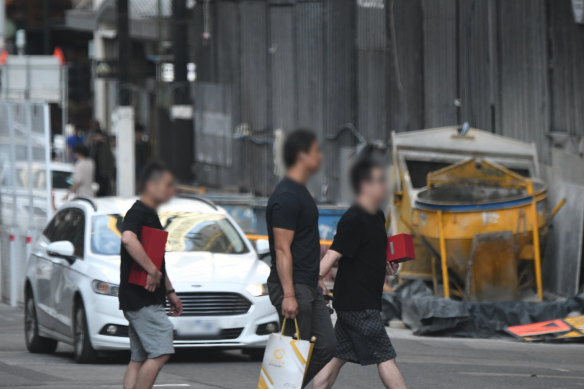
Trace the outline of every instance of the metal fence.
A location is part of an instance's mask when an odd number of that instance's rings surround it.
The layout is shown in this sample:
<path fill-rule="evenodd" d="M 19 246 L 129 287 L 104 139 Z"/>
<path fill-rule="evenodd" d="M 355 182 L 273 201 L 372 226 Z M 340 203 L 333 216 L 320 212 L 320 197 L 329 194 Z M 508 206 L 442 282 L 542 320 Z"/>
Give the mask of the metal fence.
<path fill-rule="evenodd" d="M 9 301 L 12 306 L 22 302 L 24 273 L 31 244 L 44 226 L 52 212 L 50 158 L 50 121 L 48 104 L 44 103 L 21 102 L 15 103 L 0 102 L 0 294 L 1 300 Z"/>
<path fill-rule="evenodd" d="M 584 74 L 576 64 L 584 63 L 584 27 L 574 22 L 570 0 L 225 0 L 209 2 L 209 13 L 202 7 L 195 7 L 191 30 L 192 58 L 197 64 L 197 83 L 204 85 L 195 96 L 199 115 L 217 110 L 231 118 L 232 165 L 209 159 L 209 155 L 220 156 L 227 146 L 208 133 L 208 119 L 197 130 L 197 138 L 206 148 L 199 159 L 199 178 L 211 185 L 233 185 L 257 194 L 268 194 L 275 183 L 271 142 L 276 129 L 287 131 L 302 126 L 313 128 L 320 136 L 326 155 L 324 172 L 312 183 L 311 190 L 322 201 L 337 201 L 341 196 L 341 171 L 347 148 L 355 145 L 355 139 L 345 132 L 334 140 L 328 140 L 345 123 L 351 123 L 370 141 L 388 142 L 390 131 L 405 131 L 470 122 L 472 126 L 537 144 L 542 163 L 550 160 L 550 133 L 561 132 L 577 142 L 584 134 Z M 240 128 L 248 129 L 252 137 L 235 137 Z M 208 93 L 213 84 L 230 93 Z M 211 39 L 202 39 L 203 26 L 210 28 Z"/>

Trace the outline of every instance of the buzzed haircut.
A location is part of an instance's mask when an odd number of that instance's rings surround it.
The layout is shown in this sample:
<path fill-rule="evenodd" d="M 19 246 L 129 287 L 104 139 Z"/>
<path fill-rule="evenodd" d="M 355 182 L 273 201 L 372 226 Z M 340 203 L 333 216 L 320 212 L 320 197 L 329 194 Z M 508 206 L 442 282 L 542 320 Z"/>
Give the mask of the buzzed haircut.
<path fill-rule="evenodd" d="M 143 193 L 146 188 L 148 182 L 155 181 L 159 180 L 166 172 L 173 174 L 170 169 L 160 161 L 152 161 L 144 167 L 140 175 L 138 183 L 138 193 Z"/>
<path fill-rule="evenodd" d="M 313 143 L 317 141 L 316 135 L 313 131 L 306 129 L 297 129 L 290 133 L 286 138 L 283 149 L 284 159 L 284 164 L 288 169 L 296 163 L 298 156 L 301 152 L 308 153 Z"/>
<path fill-rule="evenodd" d="M 78 154 L 86 158 L 89 156 L 89 148 L 84 145 L 81 144 L 79 145 L 74 146 L 73 151 L 74 154 Z"/>
<path fill-rule="evenodd" d="M 374 160 L 370 158 L 362 158 L 354 163 L 350 170 L 350 181 L 352 189 L 355 194 L 359 194 L 361 184 L 366 181 L 370 181 L 372 177 L 372 171 L 377 168 L 382 168 L 381 164 Z"/>

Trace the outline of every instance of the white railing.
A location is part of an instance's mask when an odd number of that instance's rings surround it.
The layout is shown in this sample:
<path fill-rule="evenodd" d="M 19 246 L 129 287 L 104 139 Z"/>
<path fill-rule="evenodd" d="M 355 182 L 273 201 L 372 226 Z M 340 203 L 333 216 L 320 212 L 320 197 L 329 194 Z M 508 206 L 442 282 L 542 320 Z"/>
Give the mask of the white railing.
<path fill-rule="evenodd" d="M 24 102 L 0 102 L 0 294 L 1 300 L 10 302 L 13 306 L 23 302 L 23 284 L 30 247 L 52 214 L 51 179 L 50 162 L 51 158 L 50 141 L 50 121 L 48 103 Z"/>

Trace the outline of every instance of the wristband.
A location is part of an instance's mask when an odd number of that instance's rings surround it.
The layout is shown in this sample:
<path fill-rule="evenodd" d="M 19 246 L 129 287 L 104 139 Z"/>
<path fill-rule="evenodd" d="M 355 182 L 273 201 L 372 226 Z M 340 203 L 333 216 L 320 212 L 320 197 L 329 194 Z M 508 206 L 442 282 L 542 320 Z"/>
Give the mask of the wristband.
<path fill-rule="evenodd" d="M 175 289 L 171 289 L 167 291 L 166 294 L 168 296 L 173 293 L 176 293 Z"/>
<path fill-rule="evenodd" d="M 295 298 L 295 295 L 291 295 L 287 296 L 283 296 L 283 299 L 290 298 Z"/>

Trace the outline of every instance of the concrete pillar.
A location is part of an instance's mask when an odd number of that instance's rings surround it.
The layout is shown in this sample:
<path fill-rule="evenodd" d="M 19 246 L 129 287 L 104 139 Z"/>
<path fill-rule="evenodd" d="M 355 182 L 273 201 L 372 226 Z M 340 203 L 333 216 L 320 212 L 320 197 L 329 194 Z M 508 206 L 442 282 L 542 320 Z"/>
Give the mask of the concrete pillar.
<path fill-rule="evenodd" d="M 114 132 L 116 136 L 117 158 L 116 157 L 117 177 L 117 195 L 123 197 L 130 197 L 136 195 L 135 184 L 135 152 L 134 148 L 135 144 L 134 127 L 134 110 L 132 106 L 118 106 L 114 113 Z"/>
<path fill-rule="evenodd" d="M 98 120 L 102 126 L 106 126 L 108 121 L 107 119 L 106 80 L 102 78 L 94 77 L 93 81 L 94 85 L 94 118 Z M 105 50 L 102 31 L 98 29 L 93 33 L 93 55 L 95 60 L 103 59 L 105 56 Z"/>

